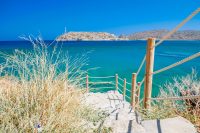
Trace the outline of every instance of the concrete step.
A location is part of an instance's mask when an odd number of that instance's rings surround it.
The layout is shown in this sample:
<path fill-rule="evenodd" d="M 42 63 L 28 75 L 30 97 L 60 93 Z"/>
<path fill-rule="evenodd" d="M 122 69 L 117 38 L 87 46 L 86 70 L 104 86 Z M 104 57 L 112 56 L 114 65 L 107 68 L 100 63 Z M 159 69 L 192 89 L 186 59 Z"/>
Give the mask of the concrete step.
<path fill-rule="evenodd" d="M 106 119 L 104 123 L 104 126 L 108 127 L 112 127 L 114 133 L 145 133 L 145 131 L 137 117 L 137 116 L 134 111 L 127 110 L 127 108 L 120 108 L 119 110 L 112 114 L 107 118 Z"/>
<path fill-rule="evenodd" d="M 110 91 L 106 93 L 90 93 L 87 95 L 87 99 L 91 99 L 87 101 L 89 104 L 94 106 L 94 108 L 102 110 L 107 112 L 110 115 L 105 119 L 104 126 L 106 127 L 110 127 L 112 128 L 114 133 L 133 133 L 131 132 L 138 133 L 145 133 L 145 132 L 144 128 L 140 125 L 141 122 L 137 114 L 130 108 L 130 104 L 127 102 L 123 100 L 123 96 L 117 92 L 113 91 Z"/>
<path fill-rule="evenodd" d="M 107 127 L 111 127 L 114 133 L 196 133 L 196 129 L 194 127 L 190 122 L 183 118 L 170 118 L 162 120 L 148 120 L 142 121 L 138 114 L 133 110 L 131 110 L 130 105 L 129 103 L 123 100 L 123 96 L 117 92 L 113 91 L 110 91 L 106 93 L 92 93 L 86 94 L 86 103 L 99 110 L 101 110 L 106 112 L 110 115 L 105 119 L 104 126 Z"/>

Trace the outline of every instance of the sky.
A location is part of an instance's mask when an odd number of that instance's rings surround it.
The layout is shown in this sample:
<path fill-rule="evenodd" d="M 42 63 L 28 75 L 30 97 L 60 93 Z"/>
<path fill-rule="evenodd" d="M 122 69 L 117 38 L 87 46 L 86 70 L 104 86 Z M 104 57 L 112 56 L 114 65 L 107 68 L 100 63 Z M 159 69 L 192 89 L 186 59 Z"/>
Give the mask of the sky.
<path fill-rule="evenodd" d="M 200 0 L 0 0 L 0 40 L 19 40 L 19 36 L 26 36 L 31 35 L 36 36 L 40 35 L 46 40 L 52 40 L 64 32 L 65 26 L 68 31 L 97 31 L 108 32 L 113 33 L 118 35 L 123 34 L 128 34 L 136 32 L 149 30 L 156 29 L 171 29 L 179 23 L 191 13 L 200 6 Z M 200 30 L 200 14 L 199 14 L 184 26 L 181 30 Z"/>

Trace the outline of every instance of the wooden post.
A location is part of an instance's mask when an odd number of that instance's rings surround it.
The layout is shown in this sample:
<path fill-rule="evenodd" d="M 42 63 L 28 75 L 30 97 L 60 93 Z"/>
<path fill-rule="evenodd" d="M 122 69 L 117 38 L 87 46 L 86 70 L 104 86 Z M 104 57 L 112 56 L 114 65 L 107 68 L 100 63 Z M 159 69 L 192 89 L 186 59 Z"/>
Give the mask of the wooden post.
<path fill-rule="evenodd" d="M 131 93 L 131 106 L 134 110 L 135 108 L 135 97 L 136 83 L 136 77 L 137 79 L 136 74 L 137 73 L 133 73 L 132 76 L 132 80 Z"/>
<path fill-rule="evenodd" d="M 89 78 L 87 74 L 86 76 L 86 91 L 88 94 L 89 90 Z"/>
<path fill-rule="evenodd" d="M 153 74 L 154 60 L 154 55 L 155 47 L 154 49 L 155 43 L 155 38 L 148 38 L 148 41 L 146 53 L 146 74 L 145 81 L 144 96 L 144 107 L 145 109 L 149 109 L 151 105 L 151 101 L 150 101 L 152 90 L 152 81 L 153 77 L 152 72 Z"/>
<path fill-rule="evenodd" d="M 116 87 L 116 93 L 118 90 L 118 74 L 115 75 Z"/>
<path fill-rule="evenodd" d="M 126 90 L 126 78 L 124 78 L 124 83 L 123 94 L 123 98 L 125 102 Z"/>
<path fill-rule="evenodd" d="M 137 95 L 136 100 L 136 106 L 139 106 L 140 98 L 140 89 L 141 85 L 140 87 L 140 82 L 137 83 L 137 86 L 136 97 Z"/>

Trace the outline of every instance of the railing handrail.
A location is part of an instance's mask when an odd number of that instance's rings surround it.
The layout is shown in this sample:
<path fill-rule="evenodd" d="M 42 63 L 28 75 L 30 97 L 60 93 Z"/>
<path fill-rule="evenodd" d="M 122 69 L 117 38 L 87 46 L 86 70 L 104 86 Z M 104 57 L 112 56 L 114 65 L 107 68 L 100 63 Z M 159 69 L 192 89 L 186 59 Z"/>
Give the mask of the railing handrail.
<path fill-rule="evenodd" d="M 92 77 L 86 76 L 86 89 L 88 92 L 89 88 L 89 84 L 106 84 L 110 83 L 115 86 L 116 91 L 117 91 L 122 94 L 123 94 L 124 99 L 126 98 L 130 99 L 132 108 L 137 104 L 140 104 L 140 89 L 144 82 L 145 82 L 145 86 L 144 99 L 143 97 L 145 108 L 149 108 L 150 100 L 176 100 L 193 99 L 200 98 L 200 95 L 195 95 L 176 97 L 161 97 L 153 98 L 151 97 L 152 81 L 152 76 L 159 73 L 166 71 L 172 68 L 187 62 L 191 60 L 200 56 L 200 52 L 194 54 L 184 59 L 172 64 L 168 66 L 155 71 L 153 71 L 154 59 L 154 49 L 173 34 L 177 31 L 185 24 L 200 12 L 200 8 L 199 8 L 194 11 L 181 22 L 173 29 L 170 31 L 164 36 L 156 43 L 154 38 L 150 38 L 148 39 L 147 54 L 145 54 L 143 59 L 136 73 L 132 74 L 132 83 L 127 82 L 127 81 L 116 74 L 115 76 L 97 77 Z M 139 84 L 136 84 L 137 80 L 137 77 L 142 69 L 144 65 L 146 61 L 146 73 L 145 75 Z M 110 82 L 90 82 L 89 79 L 108 79 L 110 78 L 115 78 L 115 85 L 112 81 Z M 130 92 L 131 93 L 131 97 L 127 96 L 126 91 Z M 126 85 L 131 85 L 131 90 L 128 90 Z M 124 85 L 123 85 L 117 80 L 123 81 Z M 122 87 L 123 90 L 120 89 L 119 86 Z M 136 99 L 137 103 L 134 103 Z"/>
<path fill-rule="evenodd" d="M 152 100 L 180 100 L 191 99 L 195 99 L 200 98 L 200 95 L 189 95 L 187 96 L 181 96 L 167 97 L 163 97 L 149 98 Z"/>
<path fill-rule="evenodd" d="M 172 64 L 168 66 L 153 72 L 154 75 L 165 71 L 177 66 L 185 63 L 200 56 L 200 52 L 198 52 L 182 60 L 178 61 L 177 62 Z"/>
<path fill-rule="evenodd" d="M 114 78 L 116 76 L 110 76 L 98 77 L 91 76 L 88 78 L 93 79 L 101 79 L 110 78 Z"/>
<path fill-rule="evenodd" d="M 188 16 L 180 23 L 173 29 L 170 31 L 157 42 L 154 47 L 156 47 L 161 44 L 161 43 L 167 39 L 176 32 L 185 24 L 200 12 L 200 8 L 198 8 L 194 11 Z M 139 75 L 140 72 L 146 60 L 146 53 L 138 69 L 136 74 Z"/>

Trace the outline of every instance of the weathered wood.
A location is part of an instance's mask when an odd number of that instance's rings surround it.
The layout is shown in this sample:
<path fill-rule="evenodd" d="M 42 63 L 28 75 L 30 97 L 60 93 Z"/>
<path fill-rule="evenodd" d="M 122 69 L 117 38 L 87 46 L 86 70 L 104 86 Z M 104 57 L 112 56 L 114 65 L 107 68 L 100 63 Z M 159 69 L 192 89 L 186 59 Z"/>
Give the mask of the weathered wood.
<path fill-rule="evenodd" d="M 115 75 L 116 88 L 116 93 L 118 90 L 118 74 Z"/>
<path fill-rule="evenodd" d="M 131 106 L 134 110 L 135 108 L 135 98 L 136 84 L 136 80 L 137 76 L 136 78 L 136 73 L 133 73 L 132 76 L 132 80 L 131 93 Z"/>
<path fill-rule="evenodd" d="M 89 90 L 89 77 L 90 76 L 86 75 L 86 91 L 88 94 Z"/>
<path fill-rule="evenodd" d="M 141 85 L 139 81 L 137 84 L 136 97 L 136 106 L 139 106 L 140 96 L 140 86 L 141 88 L 140 84 Z"/>
<path fill-rule="evenodd" d="M 123 98 L 125 101 L 126 95 L 126 78 L 124 78 L 124 83 L 123 94 Z"/>
<path fill-rule="evenodd" d="M 152 83 L 153 77 L 152 73 L 153 75 L 154 60 L 155 42 L 155 38 L 148 38 L 148 41 L 146 53 L 146 70 L 145 81 L 144 96 L 144 108 L 149 109 L 151 106 L 151 101 L 150 101 L 152 90 Z"/>

